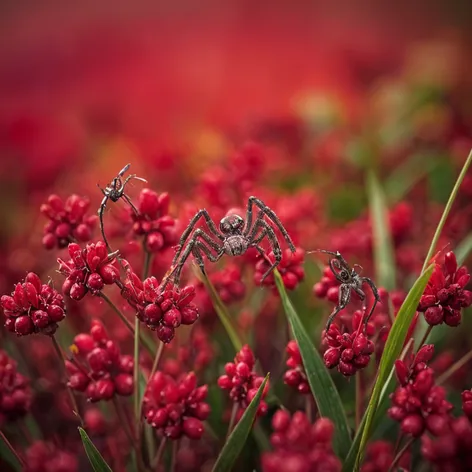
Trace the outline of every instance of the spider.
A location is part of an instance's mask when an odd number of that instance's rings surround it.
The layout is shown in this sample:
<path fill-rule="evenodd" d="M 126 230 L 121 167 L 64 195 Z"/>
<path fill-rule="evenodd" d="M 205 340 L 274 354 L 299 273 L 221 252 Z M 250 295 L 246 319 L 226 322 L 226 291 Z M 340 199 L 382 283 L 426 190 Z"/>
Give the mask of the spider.
<path fill-rule="evenodd" d="M 199 210 L 192 219 L 180 238 L 176 253 L 172 262 L 172 269 L 164 279 L 163 284 L 164 289 L 172 276 L 175 285 L 179 285 L 182 268 L 189 256 L 193 255 L 203 274 L 205 275 L 205 270 L 202 253 L 212 262 L 216 262 L 225 254 L 232 256 L 243 255 L 251 247 L 255 247 L 260 254 L 267 259 L 265 252 L 258 244 L 267 236 L 276 260 L 270 266 L 263 276 L 262 281 L 278 266 L 282 258 L 282 252 L 274 230 L 264 219 L 265 215 L 278 227 L 288 244 L 292 252 L 297 251 L 289 235 L 279 219 L 273 211 L 258 198 L 251 196 L 248 200 L 246 220 L 239 215 L 232 213 L 220 220 L 219 231 L 206 209 Z M 196 229 L 188 242 L 187 240 L 202 216 L 206 222 L 211 235 L 201 229 Z M 254 205 L 259 209 L 253 224 L 253 209 Z"/>
<path fill-rule="evenodd" d="M 100 228 L 103 239 L 109 251 L 112 251 L 105 234 L 103 222 L 103 215 L 108 201 L 117 202 L 121 197 L 128 203 L 136 214 L 139 212 L 130 199 L 124 192 L 126 184 L 132 179 L 139 180 L 143 182 L 148 182 L 144 178 L 138 177 L 134 174 L 128 176 L 123 183 L 122 179 L 123 175 L 127 172 L 131 164 L 129 163 L 123 167 L 115 178 L 103 189 L 97 184 L 104 196 L 99 208 L 98 213 L 100 224 Z"/>
<path fill-rule="evenodd" d="M 365 301 L 366 295 L 362 288 L 363 284 L 367 283 L 370 287 L 374 296 L 374 301 L 365 322 L 367 324 L 374 310 L 377 303 L 380 302 L 380 297 L 376 286 L 370 278 L 366 277 L 362 277 L 357 273 L 355 269 L 351 269 L 346 261 L 338 251 L 318 250 L 317 252 L 326 253 L 335 257 L 329 259 L 329 265 L 331 270 L 336 278 L 341 284 L 339 288 L 339 297 L 338 304 L 328 318 L 325 330 L 328 331 L 336 315 L 347 306 L 350 301 L 352 291 L 356 292 L 361 301 Z"/>

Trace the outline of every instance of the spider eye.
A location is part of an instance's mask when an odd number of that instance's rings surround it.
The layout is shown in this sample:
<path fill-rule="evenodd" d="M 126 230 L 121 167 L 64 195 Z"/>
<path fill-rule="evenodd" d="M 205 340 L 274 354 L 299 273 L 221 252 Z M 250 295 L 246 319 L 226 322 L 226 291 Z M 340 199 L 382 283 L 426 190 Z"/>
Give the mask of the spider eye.
<path fill-rule="evenodd" d="M 339 275 L 340 275 L 341 278 L 345 280 L 349 279 L 349 274 L 346 270 L 342 270 Z"/>

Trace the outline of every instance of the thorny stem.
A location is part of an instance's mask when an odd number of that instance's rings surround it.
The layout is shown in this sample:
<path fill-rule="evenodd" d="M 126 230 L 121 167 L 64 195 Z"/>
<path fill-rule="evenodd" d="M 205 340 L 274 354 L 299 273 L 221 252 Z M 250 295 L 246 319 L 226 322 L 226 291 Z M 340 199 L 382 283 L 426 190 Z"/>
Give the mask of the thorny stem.
<path fill-rule="evenodd" d="M 431 258 L 432 258 L 438 241 L 450 211 L 458 193 L 459 189 L 471 163 L 472 163 L 472 150 L 471 150 L 455 184 L 446 205 L 439 223 L 437 227 L 434 235 L 427 255 L 425 259 L 421 273 L 425 271 L 427 267 L 430 263 Z"/>
<path fill-rule="evenodd" d="M 165 447 L 167 438 L 165 437 L 164 436 L 161 440 L 159 447 L 153 461 L 151 465 L 151 467 L 153 470 L 157 469 L 157 465 L 158 466 Z"/>
<path fill-rule="evenodd" d="M 64 357 L 60 347 L 58 344 L 56 339 L 54 335 L 50 336 L 55 351 L 58 357 L 60 362 L 59 362 L 63 377 L 67 379 L 67 373 L 65 367 L 64 361 Z M 66 380 L 66 387 L 70 400 L 72 408 L 73 413 L 79 420 L 82 426 L 84 425 L 83 421 L 80 415 L 79 409 L 73 392 L 68 385 Z"/>
<path fill-rule="evenodd" d="M 412 437 L 406 441 L 406 442 L 399 452 L 398 452 L 388 470 L 388 472 L 390 472 L 394 471 L 396 466 L 401 459 L 404 454 L 412 444 L 416 438 Z"/>
<path fill-rule="evenodd" d="M 237 412 L 239 408 L 239 403 L 237 402 L 235 402 L 232 408 L 230 420 L 226 436 L 226 440 L 227 440 L 231 433 L 233 429 L 236 417 Z"/>
<path fill-rule="evenodd" d="M 8 448 L 12 453 L 15 457 L 23 469 L 26 467 L 26 463 L 20 455 L 9 441 L 1 430 L 0 431 L 0 436 L 3 440 Z"/>
<path fill-rule="evenodd" d="M 436 380 L 437 385 L 440 385 L 445 382 L 458 370 L 464 365 L 472 359 L 472 350 L 471 350 L 460 359 L 457 361 L 448 369 L 441 375 L 437 378 L 437 382 Z"/>

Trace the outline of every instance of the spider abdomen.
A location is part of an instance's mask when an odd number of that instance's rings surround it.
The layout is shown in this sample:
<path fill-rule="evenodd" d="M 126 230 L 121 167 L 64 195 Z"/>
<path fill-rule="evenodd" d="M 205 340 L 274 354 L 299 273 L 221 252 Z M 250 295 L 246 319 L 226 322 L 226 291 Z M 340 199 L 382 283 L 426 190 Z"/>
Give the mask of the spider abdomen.
<path fill-rule="evenodd" d="M 243 236 L 237 235 L 227 237 L 224 243 L 223 247 L 226 254 L 232 256 L 238 256 L 244 254 L 247 250 L 249 245 L 247 239 Z"/>

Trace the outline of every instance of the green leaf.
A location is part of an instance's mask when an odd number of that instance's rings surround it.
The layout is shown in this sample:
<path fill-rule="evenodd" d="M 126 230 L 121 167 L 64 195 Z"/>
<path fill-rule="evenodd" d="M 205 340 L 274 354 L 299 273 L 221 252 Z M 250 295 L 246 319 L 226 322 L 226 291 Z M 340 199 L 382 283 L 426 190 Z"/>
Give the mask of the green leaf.
<path fill-rule="evenodd" d="M 200 271 L 195 270 L 195 272 L 205 286 L 209 294 L 216 312 L 230 339 L 236 352 L 237 352 L 241 349 L 243 344 L 239 336 L 232 320 L 224 304 L 215 289 L 213 285 L 206 275 L 202 274 L 200 276 Z"/>
<path fill-rule="evenodd" d="M 356 461 L 354 470 L 358 470 L 362 461 L 365 448 L 371 432 L 374 419 L 377 412 L 382 391 L 388 383 L 388 380 L 391 375 L 395 360 L 399 357 L 418 305 L 420 299 L 428 282 L 434 267 L 432 264 L 417 280 L 409 292 L 398 313 L 391 328 L 379 366 L 376 381 L 373 390 L 365 415 L 365 425 L 362 430 L 362 435 L 359 444 L 359 449 L 356 455 Z M 353 470 L 352 463 L 345 462 L 345 470 Z M 351 451 L 347 457 L 351 460 L 355 451 Z"/>
<path fill-rule="evenodd" d="M 281 298 L 282 303 L 294 337 L 299 347 L 308 381 L 319 411 L 321 416 L 331 419 L 335 427 L 335 433 L 333 446 L 336 453 L 340 458 L 345 458 L 349 450 L 351 444 L 351 440 L 348 425 L 343 406 L 339 394 L 329 373 L 320 355 L 314 346 L 309 337 L 285 290 L 282 279 L 277 270 L 274 271 L 275 282 Z"/>
<path fill-rule="evenodd" d="M 269 378 L 269 374 L 267 374 L 257 393 L 249 405 L 238 423 L 227 440 L 221 451 L 213 468 L 213 472 L 229 472 L 232 468 L 234 463 L 242 450 L 251 430 L 262 396 L 263 391 Z"/>
<path fill-rule="evenodd" d="M 385 196 L 382 188 L 374 172 L 370 170 L 367 176 L 367 184 L 370 208 L 370 217 L 372 225 L 374 244 L 374 262 L 376 274 L 376 280 L 379 285 L 388 290 L 393 290 L 396 286 L 395 260 L 393 247 L 388 218 L 388 210 L 385 201 Z"/>
<path fill-rule="evenodd" d="M 112 470 L 105 461 L 100 453 L 94 445 L 83 428 L 79 427 L 79 431 L 86 453 L 91 464 L 95 472 L 112 472 Z"/>

